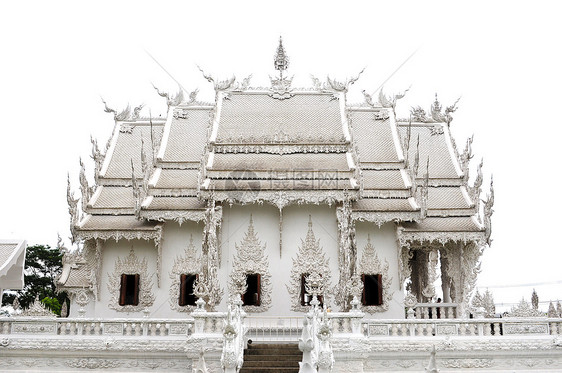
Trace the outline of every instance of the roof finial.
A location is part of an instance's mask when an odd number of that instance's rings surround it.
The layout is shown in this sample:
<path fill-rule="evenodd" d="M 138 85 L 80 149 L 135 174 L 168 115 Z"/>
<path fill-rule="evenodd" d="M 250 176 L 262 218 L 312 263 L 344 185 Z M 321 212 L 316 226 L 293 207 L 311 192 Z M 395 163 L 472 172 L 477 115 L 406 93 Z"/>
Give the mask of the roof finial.
<path fill-rule="evenodd" d="M 279 45 L 276 52 L 274 59 L 274 66 L 276 70 L 280 71 L 280 76 L 282 80 L 283 77 L 283 71 L 285 71 L 288 67 L 289 63 L 289 59 L 286 53 L 282 43 L 282 38 L 280 35 L 279 41 Z"/>

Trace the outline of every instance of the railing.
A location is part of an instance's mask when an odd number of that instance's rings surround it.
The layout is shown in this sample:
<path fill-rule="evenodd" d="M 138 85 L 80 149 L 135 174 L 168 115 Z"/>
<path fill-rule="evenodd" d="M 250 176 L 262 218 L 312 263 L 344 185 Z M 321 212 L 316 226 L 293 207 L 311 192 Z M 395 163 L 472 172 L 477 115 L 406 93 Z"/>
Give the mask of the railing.
<path fill-rule="evenodd" d="M 421 337 L 444 336 L 497 336 L 522 335 L 562 335 L 562 319 L 558 318 L 553 319 L 547 318 L 484 318 L 480 319 L 468 319 L 420 320 L 416 319 L 400 320 L 363 320 L 362 325 L 363 335 L 369 337 Z"/>
<path fill-rule="evenodd" d="M 395 319 L 391 320 L 379 319 L 366 320 L 351 313 L 328 313 L 334 338 L 341 334 L 371 337 L 412 337 L 451 336 L 498 336 L 521 335 L 545 335 L 562 336 L 562 318 L 492 318 L 470 319 Z M 197 333 L 196 323 L 200 321 L 198 333 L 220 335 L 223 331 L 226 312 L 209 312 L 202 315 L 195 315 L 188 319 L 104 319 L 9 317 L 0 319 L 0 335 L 33 335 L 84 336 L 167 337 L 180 337 L 191 336 Z M 293 317 L 252 317 L 245 317 L 244 325 L 247 329 L 246 338 L 256 341 L 297 341 L 302 333 L 303 318 Z"/>
<path fill-rule="evenodd" d="M 223 334 L 224 338 L 223 344 L 223 348 L 221 356 L 221 363 L 224 373 L 235 373 L 239 371 L 243 363 L 245 329 L 243 321 L 245 314 L 242 310 L 242 303 L 241 301 L 237 304 L 228 306 L 228 310 L 227 317 Z"/>
<path fill-rule="evenodd" d="M 413 308 L 414 313 L 412 318 L 421 319 L 453 319 L 459 317 L 457 309 L 458 309 L 458 303 L 417 303 Z M 408 319 L 412 316 L 408 315 Z"/>
<path fill-rule="evenodd" d="M 247 316 L 245 319 L 245 325 L 247 328 L 246 338 L 255 341 L 297 341 L 302 331 L 303 323 L 302 317 L 281 317 Z"/>
<path fill-rule="evenodd" d="M 74 335 L 95 336 L 146 336 L 155 337 L 178 336 L 189 336 L 193 333 L 194 319 L 110 319 L 106 320 L 100 319 L 70 318 L 43 318 L 21 317 L 10 317 L 8 318 L 0 318 L 0 334 L 7 335 L 23 335 L 27 334 L 38 335 L 53 335 L 70 336 Z"/>

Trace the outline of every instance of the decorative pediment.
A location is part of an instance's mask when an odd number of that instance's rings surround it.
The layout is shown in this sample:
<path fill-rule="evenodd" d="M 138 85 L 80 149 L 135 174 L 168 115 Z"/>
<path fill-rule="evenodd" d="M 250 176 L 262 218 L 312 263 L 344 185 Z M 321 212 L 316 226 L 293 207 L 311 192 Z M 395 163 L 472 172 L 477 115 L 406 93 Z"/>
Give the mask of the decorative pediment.
<path fill-rule="evenodd" d="M 236 255 L 233 262 L 233 269 L 230 275 L 228 287 L 231 295 L 239 293 L 240 289 L 239 281 L 245 281 L 248 274 L 260 274 L 260 306 L 243 306 L 244 310 L 248 312 L 264 312 L 271 307 L 271 295 L 272 291 L 271 276 L 269 269 L 268 258 L 265 253 L 266 244 L 262 245 L 257 236 L 254 229 L 252 217 L 250 215 L 250 221 L 247 232 L 240 244 L 236 244 Z"/>
<path fill-rule="evenodd" d="M 331 272 L 329 266 L 329 258 L 327 258 L 314 234 L 312 227 L 312 220 L 309 216 L 308 231 L 305 241 L 301 240 L 301 244 L 298 249 L 297 256 L 292 261 L 292 265 L 290 283 L 286 285 L 291 298 L 291 311 L 304 312 L 308 311 L 309 307 L 301 305 L 301 300 L 300 296 L 301 288 L 301 276 L 304 274 L 318 273 L 321 277 L 322 283 L 318 288 L 331 289 Z M 319 294 L 323 295 L 326 303 L 326 294 Z"/>
<path fill-rule="evenodd" d="M 171 280 L 171 286 L 169 292 L 170 297 L 169 300 L 171 308 L 177 311 L 184 312 L 190 312 L 194 310 L 196 306 L 185 305 L 187 306 L 180 306 L 178 301 L 180 294 L 180 276 L 183 274 L 198 274 L 201 270 L 201 259 L 193 242 L 193 237 L 191 235 L 189 245 L 187 245 L 184 251 L 184 255 L 176 257 L 169 276 Z"/>
<path fill-rule="evenodd" d="M 117 258 L 113 273 L 108 273 L 109 278 L 108 287 L 110 294 L 109 308 L 113 309 L 120 312 L 129 312 L 142 311 L 143 309 L 152 305 L 155 298 L 152 288 L 152 278 L 153 274 L 149 274 L 146 258 L 140 259 L 136 256 L 132 246 L 129 254 L 125 259 Z M 119 305 L 119 300 L 121 284 L 121 274 L 132 275 L 138 274 L 140 277 L 138 293 L 139 297 L 138 305 L 127 305 L 123 306 Z"/>
<path fill-rule="evenodd" d="M 392 279 L 389 275 L 389 265 L 386 260 L 382 261 L 379 259 L 374 247 L 371 242 L 370 235 L 368 235 L 367 244 L 364 249 L 358 269 L 360 274 L 371 275 L 381 274 L 382 278 L 382 294 L 383 298 L 382 305 L 374 306 L 362 306 L 362 310 L 369 313 L 383 312 L 388 310 L 390 302 L 393 294 L 390 290 L 392 282 Z"/>

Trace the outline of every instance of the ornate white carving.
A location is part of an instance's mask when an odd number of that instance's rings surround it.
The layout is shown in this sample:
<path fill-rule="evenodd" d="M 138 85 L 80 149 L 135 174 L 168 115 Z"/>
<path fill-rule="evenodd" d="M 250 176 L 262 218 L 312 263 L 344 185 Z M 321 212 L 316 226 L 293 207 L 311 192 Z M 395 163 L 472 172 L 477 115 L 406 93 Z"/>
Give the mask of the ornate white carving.
<path fill-rule="evenodd" d="M 139 231 L 129 230 L 122 231 L 120 230 L 113 230 L 109 231 L 103 230 L 78 230 L 76 234 L 77 239 L 84 240 L 96 239 L 105 240 L 110 240 L 112 239 L 116 241 L 123 239 L 130 241 L 135 239 L 144 240 L 153 240 L 157 242 L 161 241 L 162 231 L 161 226 L 156 226 L 154 230 L 150 231 L 145 231 L 137 230 Z"/>
<path fill-rule="evenodd" d="M 74 198 L 74 192 L 71 191 L 70 177 L 67 173 L 67 197 L 68 209 L 70 217 L 70 228 L 72 243 L 73 243 L 77 240 L 76 231 L 76 226 L 80 218 L 78 208 L 78 203 L 79 199 Z"/>
<path fill-rule="evenodd" d="M 295 148 L 295 152 L 301 152 L 297 150 L 311 149 L 320 152 L 347 152 L 349 149 L 348 142 L 344 135 L 323 136 L 321 133 L 314 136 L 310 135 L 305 136 L 300 134 L 292 135 L 287 134 L 282 129 L 272 134 L 261 134 L 257 133 L 223 137 L 215 146 L 215 151 L 225 153 L 231 153 L 241 149 L 247 149 L 251 153 L 269 150 L 272 145 L 297 146 L 302 146 L 302 148 Z M 229 148 L 236 145 L 253 146 L 253 148 Z M 222 145 L 224 148 L 217 148 L 216 145 Z M 308 148 L 313 146 L 316 148 Z"/>
<path fill-rule="evenodd" d="M 318 204 L 325 204 L 332 205 L 339 201 L 342 201 L 346 198 L 345 191 L 312 191 L 308 190 L 304 191 L 267 191 L 261 190 L 256 193 L 254 190 L 252 193 L 241 193 L 237 191 L 231 193 L 227 192 L 215 191 L 213 193 L 214 198 L 218 201 L 222 201 L 231 204 L 247 204 L 268 202 L 280 208 L 283 208 L 291 204 L 301 204 L 305 203 Z M 205 199 L 207 197 L 202 190 L 202 195 Z"/>
<path fill-rule="evenodd" d="M 109 278 L 108 283 L 108 288 L 110 295 L 109 308 L 113 309 L 120 312 L 135 312 L 142 311 L 145 307 L 149 307 L 153 304 L 155 297 L 152 288 L 152 278 L 153 274 L 149 274 L 146 258 L 139 260 L 132 247 L 128 256 L 123 260 L 118 257 L 115 263 L 114 272 L 108 274 Z M 123 306 L 119 305 L 119 301 L 121 282 L 121 274 L 133 275 L 137 273 L 140 277 L 139 284 L 139 301 L 138 305 L 127 305 Z"/>
<path fill-rule="evenodd" d="M 527 302 L 522 298 L 518 305 L 513 307 L 510 312 L 505 317 L 543 317 L 545 316 L 544 312 L 538 311 L 540 310 L 535 309 Z"/>
<path fill-rule="evenodd" d="M 102 97 L 101 99 L 104 105 L 104 111 L 108 113 L 113 113 L 114 115 L 114 120 L 117 121 L 121 121 L 125 120 L 129 118 L 131 114 L 131 109 L 129 104 L 125 109 L 118 113 L 115 109 L 109 108 L 106 102 L 105 102 Z"/>
<path fill-rule="evenodd" d="M 234 77 L 233 75 L 230 79 L 222 80 L 223 81 L 217 80 L 210 75 L 205 74 L 201 67 L 197 66 L 200 71 L 203 75 L 204 78 L 209 82 L 213 84 L 216 93 L 218 94 L 219 91 L 225 91 L 230 89 L 233 85 L 236 79 L 235 75 Z"/>
<path fill-rule="evenodd" d="M 23 310 L 23 312 L 16 316 L 26 317 L 30 317 L 28 316 L 35 317 L 55 317 L 56 315 L 44 306 L 42 302 L 39 299 L 39 295 L 37 294 L 33 303 L 27 309 Z"/>
<path fill-rule="evenodd" d="M 184 255 L 176 257 L 172 269 L 169 274 L 171 281 L 171 286 L 169 292 L 170 297 L 169 299 L 170 307 L 175 310 L 181 312 L 192 312 L 196 307 L 188 305 L 184 306 L 179 306 L 180 286 L 180 278 L 182 274 L 198 274 L 201 270 L 201 258 L 198 256 L 197 251 L 193 243 L 193 238 L 191 235 L 189 245 L 185 247 Z"/>
<path fill-rule="evenodd" d="M 241 243 L 236 245 L 236 255 L 233 262 L 229 282 L 229 292 L 231 296 L 237 293 L 238 285 L 238 279 L 243 279 L 244 283 L 248 274 L 260 274 L 260 306 L 243 306 L 243 309 L 248 312 L 254 313 L 267 311 L 271 306 L 271 295 L 272 291 L 271 276 L 269 269 L 268 258 L 265 253 L 265 244 L 262 246 L 254 230 L 253 220 L 250 215 L 250 222 L 246 233 Z"/>
<path fill-rule="evenodd" d="M 56 334 L 56 323 L 32 322 L 14 322 L 12 325 L 12 334 L 36 334 L 34 335 L 43 334 L 50 334 L 48 335 Z M 50 315 L 42 315 L 45 316 L 55 317 L 55 315 L 51 313 Z M 32 315 L 35 317 L 38 315 Z"/>
<path fill-rule="evenodd" d="M 288 99 L 294 96 L 291 86 L 293 77 L 289 79 L 281 77 L 279 78 L 274 78 L 270 77 L 271 85 L 269 96 L 275 99 L 281 100 Z"/>
<path fill-rule="evenodd" d="M 544 334 L 549 335 L 549 328 L 547 323 L 503 323 L 503 331 L 504 335 L 519 334 Z"/>
<path fill-rule="evenodd" d="M 199 277 L 198 284 L 202 284 L 205 290 L 204 299 L 211 310 L 219 303 L 223 295 L 223 290 L 220 286 L 218 279 L 217 273 L 219 265 L 219 251 L 217 234 L 217 230 L 221 223 L 222 215 L 222 206 L 215 206 L 215 200 L 212 196 L 208 201 L 208 206 L 206 210 L 205 224 L 203 237 L 202 254 L 202 270 Z"/>
<path fill-rule="evenodd" d="M 351 213 L 351 201 L 348 199 L 343 202 L 343 207 L 336 210 L 338 222 L 338 231 L 339 235 L 338 246 L 339 280 L 334 290 L 335 296 L 335 301 L 340 307 L 342 311 L 348 311 L 350 308 L 350 302 L 352 298 L 351 289 L 351 280 L 356 271 L 357 253 L 357 246 L 355 238 L 355 228 Z"/>
<path fill-rule="evenodd" d="M 398 238 L 401 246 L 407 246 L 411 242 L 418 241 L 421 243 L 437 243 L 444 246 L 447 242 L 460 242 L 464 243 L 473 242 L 483 246 L 486 242 L 485 233 L 483 232 L 411 232 L 413 231 L 407 232 L 399 227 L 398 230 Z"/>
<path fill-rule="evenodd" d="M 469 369 L 478 369 L 489 368 L 493 366 L 493 359 L 480 359 L 467 358 L 463 359 L 445 359 L 441 362 L 446 368 Z"/>
<path fill-rule="evenodd" d="M 307 312 L 310 306 L 302 306 L 300 294 L 301 290 L 301 276 L 304 274 L 318 273 L 321 277 L 322 282 L 321 287 L 328 290 L 331 286 L 331 272 L 329 268 L 329 258 L 326 258 L 325 254 L 320 246 L 319 241 L 315 239 L 314 233 L 312 229 L 312 220 L 309 216 L 308 231 L 305 240 L 301 240 L 301 244 L 298 249 L 297 256 L 292 261 L 293 263 L 291 271 L 290 283 L 286 285 L 291 298 L 292 305 L 291 310 L 298 312 Z M 322 294 L 324 297 L 324 302 L 327 303 L 326 294 Z"/>
<path fill-rule="evenodd" d="M 352 85 L 358 80 L 365 69 L 363 68 L 356 76 L 348 79 L 343 82 L 340 82 L 327 76 L 327 83 L 330 88 L 334 91 L 339 92 L 347 92 L 350 86 Z"/>
<path fill-rule="evenodd" d="M 379 227 L 388 222 L 394 222 L 398 223 L 404 221 L 414 221 L 420 219 L 420 212 L 391 212 L 369 211 L 353 211 L 352 214 L 353 219 L 357 221 L 365 221 L 375 223 Z"/>
<path fill-rule="evenodd" d="M 234 139 L 230 139 L 219 144 L 214 145 L 213 150 L 217 153 L 253 153 L 257 154 L 261 153 L 276 154 L 311 153 L 344 153 L 348 151 L 349 147 L 346 143 L 339 143 L 340 139 L 334 139 L 328 143 L 316 143 L 312 144 L 300 143 L 294 144 L 291 137 L 290 141 L 282 143 L 275 143 L 271 141 L 268 141 L 263 144 L 249 143 L 248 138 L 242 141 Z M 235 143 L 230 143 L 231 140 Z"/>
<path fill-rule="evenodd" d="M 367 244 L 364 249 L 359 265 L 358 272 L 360 274 L 373 275 L 380 274 L 382 278 L 382 293 L 383 297 L 382 301 L 382 305 L 374 306 L 361 306 L 362 310 L 369 313 L 383 312 L 388 310 L 393 294 L 390 290 L 391 289 L 392 279 L 389 275 L 389 263 L 385 260 L 383 262 L 379 259 L 374 247 L 371 242 L 370 235 L 368 235 Z"/>
<path fill-rule="evenodd" d="M 379 92 L 378 100 L 381 106 L 385 108 L 392 108 L 393 112 L 394 111 L 396 106 L 397 101 L 405 96 L 408 91 L 409 91 L 410 87 L 403 92 L 388 97 L 383 93 L 383 89 L 381 88 Z M 369 103 L 368 100 L 367 103 Z"/>
<path fill-rule="evenodd" d="M 143 219 L 162 222 L 172 220 L 176 222 L 180 225 L 187 221 L 192 221 L 197 222 L 201 221 L 205 219 L 205 212 L 203 211 L 151 211 L 141 210 L 140 215 Z"/>
<path fill-rule="evenodd" d="M 388 110 L 381 110 L 379 111 L 374 113 L 374 119 L 377 120 L 385 120 L 389 118 L 390 116 Z"/>
<path fill-rule="evenodd" d="M 419 106 L 411 108 L 410 113 L 413 122 L 431 123 L 435 123 L 444 122 L 449 126 L 453 119 L 451 114 L 457 110 L 457 104 L 460 98 L 456 100 L 453 104 L 447 107 L 443 113 L 442 110 L 442 106 L 437 98 L 437 94 L 435 94 L 435 100 L 431 106 L 431 116 L 427 115 L 424 109 Z M 409 120 L 405 120 L 406 122 Z"/>

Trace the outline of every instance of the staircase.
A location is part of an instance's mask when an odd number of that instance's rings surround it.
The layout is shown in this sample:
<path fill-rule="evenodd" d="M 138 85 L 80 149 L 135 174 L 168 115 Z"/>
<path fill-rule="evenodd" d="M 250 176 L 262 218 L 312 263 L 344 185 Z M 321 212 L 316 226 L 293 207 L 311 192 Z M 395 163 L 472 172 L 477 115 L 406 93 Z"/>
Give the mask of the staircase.
<path fill-rule="evenodd" d="M 299 369 L 299 363 L 302 359 L 302 353 L 298 348 L 298 344 L 267 344 L 263 343 L 257 344 L 256 343 L 249 345 L 244 351 L 244 362 L 240 373 L 298 373 Z"/>

